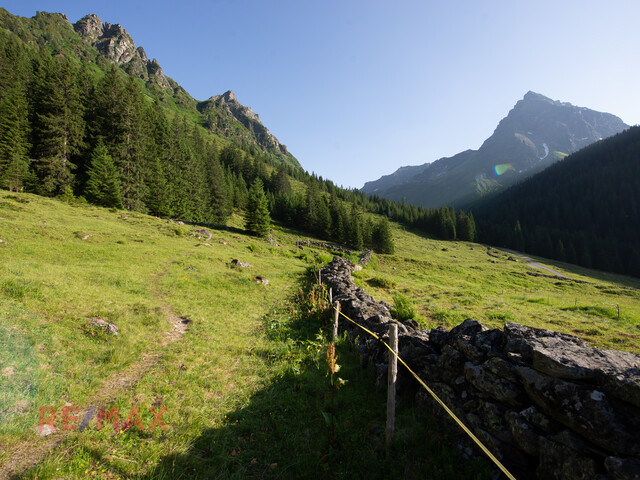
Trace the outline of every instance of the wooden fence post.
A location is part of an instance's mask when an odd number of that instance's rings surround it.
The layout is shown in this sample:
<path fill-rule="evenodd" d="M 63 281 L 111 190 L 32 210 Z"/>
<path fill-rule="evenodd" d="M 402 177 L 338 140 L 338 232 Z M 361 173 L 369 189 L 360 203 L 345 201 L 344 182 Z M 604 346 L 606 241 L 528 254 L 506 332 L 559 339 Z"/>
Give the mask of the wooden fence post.
<path fill-rule="evenodd" d="M 396 390 L 397 368 L 397 357 L 393 353 L 389 352 L 388 371 L 388 385 L 387 408 L 386 442 L 387 447 L 393 439 L 395 427 L 395 408 Z M 389 345 L 393 351 L 397 354 L 398 350 L 398 338 L 397 334 L 398 330 L 397 324 L 391 324 L 389 327 Z"/>
<path fill-rule="evenodd" d="M 340 309 L 340 303 L 336 301 L 335 304 L 335 311 L 333 329 L 333 337 L 334 346 L 338 335 L 338 324 Z"/>

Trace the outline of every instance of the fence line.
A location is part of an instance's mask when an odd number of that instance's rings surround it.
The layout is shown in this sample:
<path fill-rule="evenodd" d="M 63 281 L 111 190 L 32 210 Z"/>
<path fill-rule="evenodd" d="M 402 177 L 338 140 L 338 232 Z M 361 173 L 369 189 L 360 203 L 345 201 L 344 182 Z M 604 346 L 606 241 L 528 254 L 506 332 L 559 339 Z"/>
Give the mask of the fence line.
<path fill-rule="evenodd" d="M 463 430 L 510 480 L 517 480 L 473 433 L 449 408 L 406 363 L 394 350 L 375 333 L 351 319 L 342 312 L 336 309 L 338 314 L 341 315 L 350 322 L 371 335 L 382 343 L 397 359 L 425 389 L 436 401 L 453 419 Z"/>

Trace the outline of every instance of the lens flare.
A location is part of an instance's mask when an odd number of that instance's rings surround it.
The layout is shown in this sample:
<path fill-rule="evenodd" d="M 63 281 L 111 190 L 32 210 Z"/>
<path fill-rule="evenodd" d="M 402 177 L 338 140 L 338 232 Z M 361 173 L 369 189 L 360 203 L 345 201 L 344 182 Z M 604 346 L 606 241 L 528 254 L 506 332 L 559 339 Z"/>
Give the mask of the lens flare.
<path fill-rule="evenodd" d="M 496 176 L 500 176 L 507 172 L 509 170 L 513 168 L 513 164 L 509 163 L 507 164 L 499 164 L 494 166 L 494 171 L 496 175 Z"/>

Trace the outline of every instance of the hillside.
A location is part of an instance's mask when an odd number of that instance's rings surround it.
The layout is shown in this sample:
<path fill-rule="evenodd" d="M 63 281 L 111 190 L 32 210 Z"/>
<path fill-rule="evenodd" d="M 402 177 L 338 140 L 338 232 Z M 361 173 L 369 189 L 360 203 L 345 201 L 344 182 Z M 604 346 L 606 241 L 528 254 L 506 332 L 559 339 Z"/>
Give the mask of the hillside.
<path fill-rule="evenodd" d="M 612 137 L 580 150 L 535 176 L 474 208 L 474 214 L 479 221 L 479 236 L 482 241 L 603 270 L 619 272 L 640 277 L 640 197 L 637 192 L 640 188 L 640 127 L 636 126 Z"/>
<path fill-rule="evenodd" d="M 348 382 L 331 397 L 325 361 L 329 313 L 326 292 L 308 285 L 307 267 L 312 271 L 332 256 L 314 247 L 296 248 L 296 239 L 306 239 L 299 232 L 275 228 L 275 245 L 240 233 L 194 227 L 144 215 L 72 203 L 32 195 L 1 192 L 0 197 L 0 330 L 3 397 L 0 401 L 0 478 L 10 469 L 34 466 L 25 478 L 138 478 L 276 476 L 281 473 L 298 478 L 317 478 L 318 471 L 329 469 L 338 476 L 393 477 L 399 470 L 405 478 L 472 476 L 491 479 L 490 470 L 475 461 L 464 460 L 458 450 L 447 447 L 451 434 L 411 408 L 412 400 L 398 406 L 396 458 L 391 467 L 384 454 L 385 391 L 373 389 L 373 374 L 366 372 L 346 341 L 339 342 L 340 377 Z M 494 328 L 510 321 L 572 333 L 594 345 L 638 352 L 640 316 L 638 281 L 558 264 L 550 266 L 580 283 L 530 275 L 542 271 L 499 251 L 466 242 L 445 242 L 426 239 L 392 225 L 397 248 L 395 255 L 378 255 L 355 279 L 378 299 L 391 302 L 399 292 L 410 298 L 425 325 L 450 327 L 471 316 Z M 88 406 L 118 406 L 121 422 L 135 404 L 146 427 L 153 421 L 147 407 L 166 408 L 163 419 L 168 428 L 141 432 L 120 422 L 122 433 L 110 427 L 97 430 L 95 416 L 86 429 L 35 437 L 39 406 L 53 406 L 60 412 L 64 404 L 78 406 L 81 419 Z M 322 417 L 333 405 L 339 422 L 332 433 Z M 98 325 L 99 320 L 117 326 L 117 337 Z M 232 267 L 232 258 L 251 264 L 251 268 Z M 253 280 L 257 276 L 270 280 L 266 286 Z M 332 447 L 333 434 L 341 448 Z"/>
<path fill-rule="evenodd" d="M 533 92 L 528 92 L 500 122 L 491 137 L 486 140 L 478 150 L 470 150 L 420 166 L 412 167 L 402 167 L 393 174 L 365 184 L 361 191 L 397 201 L 404 200 L 409 203 L 433 208 L 445 205 L 465 206 L 489 194 L 494 193 L 525 179 L 547 167 L 565 156 L 589 144 L 617 133 L 628 127 L 616 116 L 553 100 Z"/>
<path fill-rule="evenodd" d="M 148 58 L 142 46 L 136 47 L 134 40 L 122 25 L 103 22 L 96 14 L 89 14 L 72 25 L 64 14 L 39 12 L 33 18 L 17 17 L 0 8 L 0 28 L 4 34 L 3 42 L 10 38 L 18 39 L 25 44 L 45 48 L 55 56 L 63 56 L 76 60 L 95 69 L 106 70 L 109 65 L 116 65 L 128 74 L 143 81 L 146 95 L 159 100 L 172 111 L 188 116 L 221 139 L 229 140 L 248 151 L 269 155 L 297 168 L 300 164 L 260 121 L 256 114 L 245 114 L 251 109 L 241 105 L 236 98 L 232 108 L 225 104 L 208 101 L 200 102 L 194 99 L 176 82 L 164 73 L 157 60 Z"/>

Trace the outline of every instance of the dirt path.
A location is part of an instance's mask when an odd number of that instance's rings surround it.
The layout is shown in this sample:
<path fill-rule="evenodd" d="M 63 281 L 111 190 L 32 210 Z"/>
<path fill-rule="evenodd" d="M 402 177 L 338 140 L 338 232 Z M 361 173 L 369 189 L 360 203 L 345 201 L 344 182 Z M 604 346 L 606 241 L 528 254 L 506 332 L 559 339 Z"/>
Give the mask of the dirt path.
<path fill-rule="evenodd" d="M 130 365 L 123 370 L 115 373 L 105 380 L 101 386 L 87 402 L 76 414 L 82 425 L 86 425 L 97 413 L 101 406 L 106 406 L 113 402 L 120 393 L 129 389 L 140 380 L 147 371 L 160 360 L 163 348 L 181 339 L 187 331 L 190 320 L 177 316 L 163 300 L 164 295 L 158 286 L 159 280 L 165 273 L 160 273 L 151 279 L 151 296 L 157 300 L 163 310 L 165 317 L 171 326 L 167 332 L 152 349 L 142 355 L 140 360 Z M 10 447 L 11 451 L 9 458 L 0 467 L 0 479 L 16 478 L 24 471 L 37 465 L 43 461 L 51 451 L 57 448 L 74 430 L 67 432 L 58 430 L 46 436 L 39 436 L 34 433 L 34 437 L 28 441 Z"/>
<path fill-rule="evenodd" d="M 529 257 L 525 256 L 525 255 L 515 251 L 507 249 L 501 249 L 504 251 L 508 252 L 517 256 L 527 261 L 529 266 L 536 268 L 545 270 L 549 272 L 558 277 L 569 280 L 573 280 L 567 276 L 548 267 L 536 262 Z"/>

